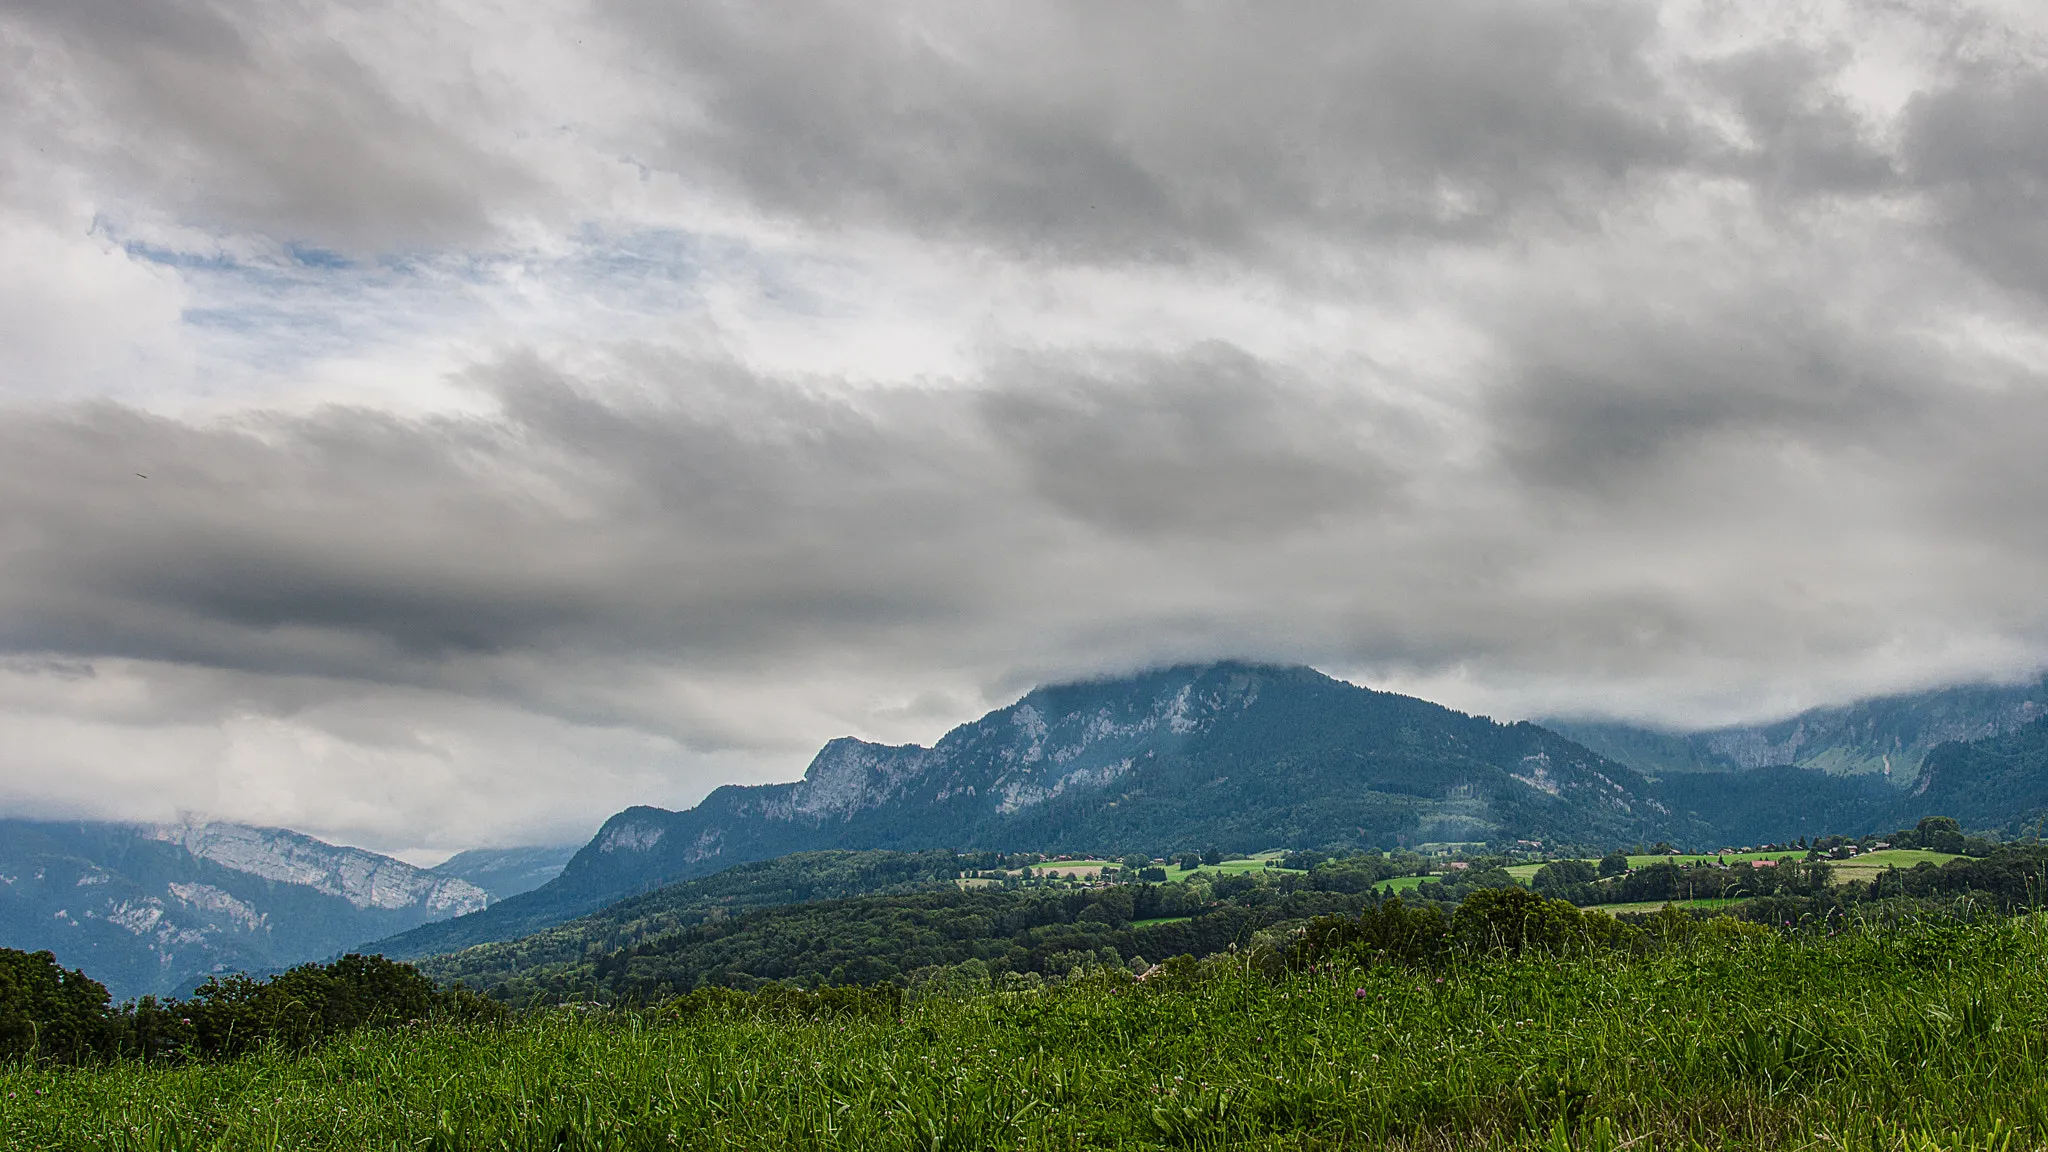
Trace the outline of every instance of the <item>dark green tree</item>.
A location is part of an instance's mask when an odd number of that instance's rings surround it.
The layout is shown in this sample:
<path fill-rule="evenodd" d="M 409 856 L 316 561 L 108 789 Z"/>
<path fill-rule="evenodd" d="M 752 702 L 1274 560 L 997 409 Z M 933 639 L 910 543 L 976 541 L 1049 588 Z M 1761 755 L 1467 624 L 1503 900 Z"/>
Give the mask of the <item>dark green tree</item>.
<path fill-rule="evenodd" d="M 107 989 L 78 970 L 63 970 L 50 951 L 29 952 L 0 948 L 0 1060 L 38 1059 L 75 1063 L 105 1049 L 110 1039 Z"/>

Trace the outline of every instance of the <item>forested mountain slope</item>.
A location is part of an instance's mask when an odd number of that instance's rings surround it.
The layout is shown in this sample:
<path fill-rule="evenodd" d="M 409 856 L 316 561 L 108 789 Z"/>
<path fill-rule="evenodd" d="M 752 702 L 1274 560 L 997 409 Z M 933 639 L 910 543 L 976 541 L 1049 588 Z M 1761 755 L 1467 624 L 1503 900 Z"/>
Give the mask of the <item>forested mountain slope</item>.
<path fill-rule="evenodd" d="M 2039 836 L 2048 822 L 2048 717 L 2006 734 L 1972 742 L 1944 744 L 1928 753 L 1920 781 L 1902 803 L 1910 809 L 1954 816 L 1968 829 L 1998 832 L 2006 836 Z"/>
<path fill-rule="evenodd" d="M 896 894 L 935 889 L 955 890 L 967 860 L 949 851 L 908 852 L 876 851 L 816 851 L 739 865 L 707 877 L 679 882 L 614 903 L 594 913 L 518 939 L 479 945 L 434 961 L 433 972 L 439 979 L 477 982 L 487 973 L 524 970 L 581 959 L 594 950 L 607 951 L 755 909 L 866 895 Z M 387 942 L 383 954 L 405 960 L 421 954 Z M 423 933 L 396 938 L 432 940 Z"/>
<path fill-rule="evenodd" d="M 1308 669 L 1226 662 L 1037 689 L 1016 703 L 949 732 L 933 746 L 886 746 L 845 738 L 826 744 L 798 783 L 721 787 L 688 812 L 634 807 L 612 818 L 554 881 L 493 908 L 377 945 L 398 955 L 420 955 L 526 935 L 630 895 L 753 860 L 822 849 L 978 849 L 1159 854 L 1212 844 L 1230 851 L 1333 844 L 1384 847 L 1425 842 L 1527 838 L 1595 843 L 1712 837 L 1712 830 L 1667 806 L 1641 776 L 1535 724 L 1498 724 L 1414 698 L 1360 688 Z"/>

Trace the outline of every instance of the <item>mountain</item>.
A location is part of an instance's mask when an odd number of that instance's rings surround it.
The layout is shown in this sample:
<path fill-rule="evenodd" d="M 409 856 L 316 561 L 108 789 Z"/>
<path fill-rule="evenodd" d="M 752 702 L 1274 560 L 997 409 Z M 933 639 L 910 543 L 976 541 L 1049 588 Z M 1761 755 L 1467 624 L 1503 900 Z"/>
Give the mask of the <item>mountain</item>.
<path fill-rule="evenodd" d="M 1843 776 L 1869 774 L 1904 788 L 1916 783 L 1926 754 L 1943 743 L 1974 741 L 2007 733 L 2048 715 L 2048 678 L 2009 686 L 1975 685 L 1870 699 L 1839 707 L 1814 709 L 1772 724 L 1677 732 L 1611 722 L 1552 718 L 1541 723 L 1605 756 L 1652 775 L 1733 771 L 1788 764 Z"/>
<path fill-rule="evenodd" d="M 1966 743 L 1941 744 L 1926 755 L 1919 781 L 1905 802 L 1915 810 L 1954 816 L 1966 829 L 1994 831 L 2008 837 L 2039 836 L 2048 822 L 2048 717 L 2003 734 Z"/>
<path fill-rule="evenodd" d="M 745 862 L 816 850 L 944 848 L 1159 854 L 1214 844 L 1227 850 L 1344 845 L 1376 846 L 1524 838 L 1606 844 L 1665 838 L 1705 841 L 1713 830 L 1666 805 L 1644 776 L 1539 726 L 1469 716 L 1429 702 L 1339 682 L 1310 669 L 1225 662 L 1036 689 L 1018 702 L 951 731 L 930 747 L 835 739 L 817 754 L 800 782 L 720 788 L 687 812 L 636 806 L 611 818 L 553 881 L 475 914 L 422 928 L 376 947 L 415 956 L 527 935 L 631 895 Z"/>
<path fill-rule="evenodd" d="M 468 882 L 482 888 L 494 902 L 538 888 L 559 874 L 580 845 L 472 849 L 458 854 L 429 870 L 434 875 Z"/>
<path fill-rule="evenodd" d="M 332 955 L 360 942 L 434 920 L 480 910 L 490 902 L 486 890 L 460 878 L 443 877 L 362 849 L 335 846 L 294 832 L 224 823 L 153 825 L 0 820 L 0 947 L 52 951 L 65 966 L 83 968 L 119 998 L 176 993 L 214 971 L 272 969 Z"/>

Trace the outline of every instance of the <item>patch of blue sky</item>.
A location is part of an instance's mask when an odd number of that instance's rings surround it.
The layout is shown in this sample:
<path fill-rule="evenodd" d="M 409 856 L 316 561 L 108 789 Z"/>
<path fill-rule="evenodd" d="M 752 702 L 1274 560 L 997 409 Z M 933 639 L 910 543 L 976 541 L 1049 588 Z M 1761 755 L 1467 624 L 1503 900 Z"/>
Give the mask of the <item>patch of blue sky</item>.
<path fill-rule="evenodd" d="M 631 311 L 660 312 L 694 308 L 700 304 L 706 281 L 717 276 L 719 270 L 745 261 L 749 250 L 743 245 L 677 229 L 638 229 L 620 233 L 592 225 L 579 229 L 573 247 L 551 270 L 610 308 Z"/>
<path fill-rule="evenodd" d="M 224 251 L 202 252 L 183 251 L 130 239 L 120 243 L 121 249 L 131 258 L 162 266 L 180 270 L 209 270 L 218 271 L 232 269 L 238 262 Z"/>
<path fill-rule="evenodd" d="M 339 355 L 409 332 L 423 332 L 444 326 L 476 307 L 466 291 L 450 291 L 446 278 L 427 275 L 420 269 L 370 265 L 307 265 L 292 261 L 267 261 L 185 270 L 186 279 L 196 290 L 198 301 L 184 313 L 184 322 L 202 332 L 232 337 L 246 346 L 241 350 L 274 368 L 287 368 L 309 360 Z"/>
<path fill-rule="evenodd" d="M 213 356 L 276 377 L 297 375 L 318 362 L 374 353 L 384 347 L 503 336 L 540 340 L 654 336 L 679 317 L 701 313 L 714 286 L 738 286 L 776 311 L 805 315 L 833 314 L 846 302 L 829 289 L 821 296 L 812 285 L 832 282 L 835 272 L 804 256 L 765 251 L 742 240 L 669 228 L 614 229 L 590 224 L 563 238 L 563 243 L 533 249 L 425 252 L 356 259 L 309 244 L 278 244 L 241 238 L 146 239 L 106 233 L 132 257 L 175 270 L 193 294 L 182 320 Z"/>
<path fill-rule="evenodd" d="M 296 243 L 290 243 L 285 246 L 285 250 L 292 260 L 304 267 L 332 269 L 343 269 L 353 267 L 355 263 L 338 253 L 324 248 Z"/>

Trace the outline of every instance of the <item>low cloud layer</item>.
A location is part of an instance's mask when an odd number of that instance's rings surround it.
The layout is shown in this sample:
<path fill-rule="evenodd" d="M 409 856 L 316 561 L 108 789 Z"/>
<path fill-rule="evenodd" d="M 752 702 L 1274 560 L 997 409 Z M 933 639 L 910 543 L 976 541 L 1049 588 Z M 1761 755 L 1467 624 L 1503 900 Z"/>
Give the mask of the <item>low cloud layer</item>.
<path fill-rule="evenodd" d="M 419 851 L 577 836 L 625 803 L 687 804 L 720 781 L 790 778 L 830 735 L 923 740 L 1040 680 L 1220 655 L 1286 659 L 1502 715 L 1579 711 L 1691 724 L 1754 718 L 1878 691 L 2023 674 L 2046 662 L 2048 335 L 2042 312 L 2044 39 L 2020 11 L 1849 5 L 1339 5 L 1274 15 L 1220 7 L 818 5 L 797 15 L 617 2 L 579 6 L 161 4 L 143 19 L 89 3 L 1 7 L 0 247 L 48 272 L 48 292 L 0 292 L 0 329 L 22 352 L 0 376 L 0 802 L 14 811 L 152 817 L 187 809 Z"/>

